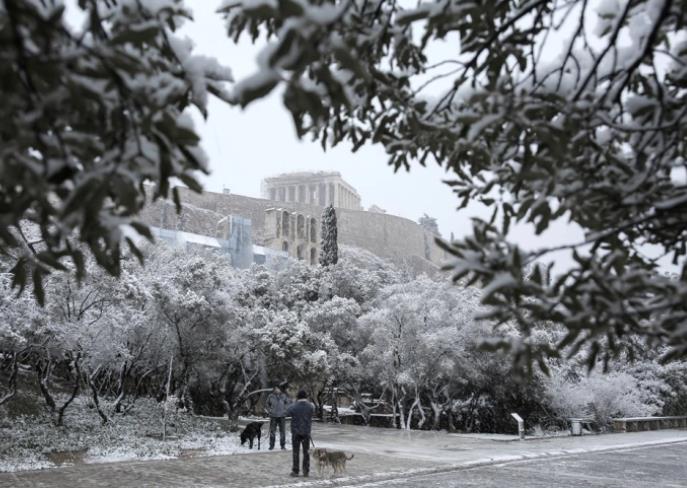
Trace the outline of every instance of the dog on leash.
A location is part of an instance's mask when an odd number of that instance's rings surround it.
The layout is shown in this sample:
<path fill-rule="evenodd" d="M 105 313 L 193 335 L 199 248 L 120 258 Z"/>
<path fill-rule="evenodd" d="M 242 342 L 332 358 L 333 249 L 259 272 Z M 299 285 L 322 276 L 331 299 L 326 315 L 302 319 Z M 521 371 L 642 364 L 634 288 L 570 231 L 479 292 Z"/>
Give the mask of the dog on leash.
<path fill-rule="evenodd" d="M 260 450 L 260 444 L 261 434 L 262 422 L 250 422 L 241 433 L 240 436 L 242 447 L 248 440 L 249 444 L 249 448 L 252 449 L 253 445 L 254 439 L 257 438 L 257 442 L 258 450 Z"/>
<path fill-rule="evenodd" d="M 322 448 L 315 448 L 312 452 L 312 456 L 318 464 L 318 473 L 321 474 L 324 469 L 331 467 L 333 472 L 335 475 L 344 472 L 346 468 L 346 462 L 351 460 L 354 456 L 352 453 L 349 458 L 345 452 L 329 450 Z"/>

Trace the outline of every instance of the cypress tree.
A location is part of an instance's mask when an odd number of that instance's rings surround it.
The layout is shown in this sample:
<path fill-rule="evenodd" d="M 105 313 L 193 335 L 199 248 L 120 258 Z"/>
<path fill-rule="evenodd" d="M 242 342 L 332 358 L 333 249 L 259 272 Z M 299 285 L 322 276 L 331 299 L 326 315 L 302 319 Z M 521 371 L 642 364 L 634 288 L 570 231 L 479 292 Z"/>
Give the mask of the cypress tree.
<path fill-rule="evenodd" d="M 321 221 L 321 237 L 320 264 L 323 266 L 327 266 L 335 264 L 338 262 L 337 225 L 337 219 L 334 207 L 331 204 L 323 210 Z"/>

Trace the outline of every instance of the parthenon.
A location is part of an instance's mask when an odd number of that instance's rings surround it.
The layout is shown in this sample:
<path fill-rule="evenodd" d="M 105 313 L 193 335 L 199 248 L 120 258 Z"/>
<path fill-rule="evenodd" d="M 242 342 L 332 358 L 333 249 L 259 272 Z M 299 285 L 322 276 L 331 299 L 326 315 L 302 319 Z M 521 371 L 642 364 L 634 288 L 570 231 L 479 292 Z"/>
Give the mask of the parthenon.
<path fill-rule="evenodd" d="M 362 210 L 360 196 L 353 186 L 344 181 L 339 172 L 295 172 L 267 178 L 262 182 L 262 193 L 263 197 L 272 201 L 301 203 L 306 204 L 324 206 L 332 204 L 336 207 L 353 210 Z"/>

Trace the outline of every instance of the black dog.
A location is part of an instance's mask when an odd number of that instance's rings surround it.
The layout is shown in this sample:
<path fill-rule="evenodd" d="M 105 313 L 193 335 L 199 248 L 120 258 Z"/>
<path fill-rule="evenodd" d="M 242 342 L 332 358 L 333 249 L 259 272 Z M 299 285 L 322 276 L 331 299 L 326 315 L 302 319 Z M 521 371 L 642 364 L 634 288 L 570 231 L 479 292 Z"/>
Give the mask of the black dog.
<path fill-rule="evenodd" d="M 260 445 L 262 422 L 250 422 L 240 434 L 241 444 L 243 446 L 248 439 L 249 443 L 249 448 L 252 449 L 253 445 L 254 438 L 258 437 L 257 438 L 258 446 L 258 450 L 260 450 Z"/>

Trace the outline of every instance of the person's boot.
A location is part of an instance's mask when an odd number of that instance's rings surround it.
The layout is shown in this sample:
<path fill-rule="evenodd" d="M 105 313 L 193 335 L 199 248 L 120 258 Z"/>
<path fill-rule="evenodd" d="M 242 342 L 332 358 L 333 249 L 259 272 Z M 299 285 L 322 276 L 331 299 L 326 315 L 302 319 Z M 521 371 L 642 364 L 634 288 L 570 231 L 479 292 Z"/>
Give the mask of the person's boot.
<path fill-rule="evenodd" d="M 290 474 L 291 477 L 297 477 L 300 475 L 296 472 L 293 472 L 293 470 Z"/>

